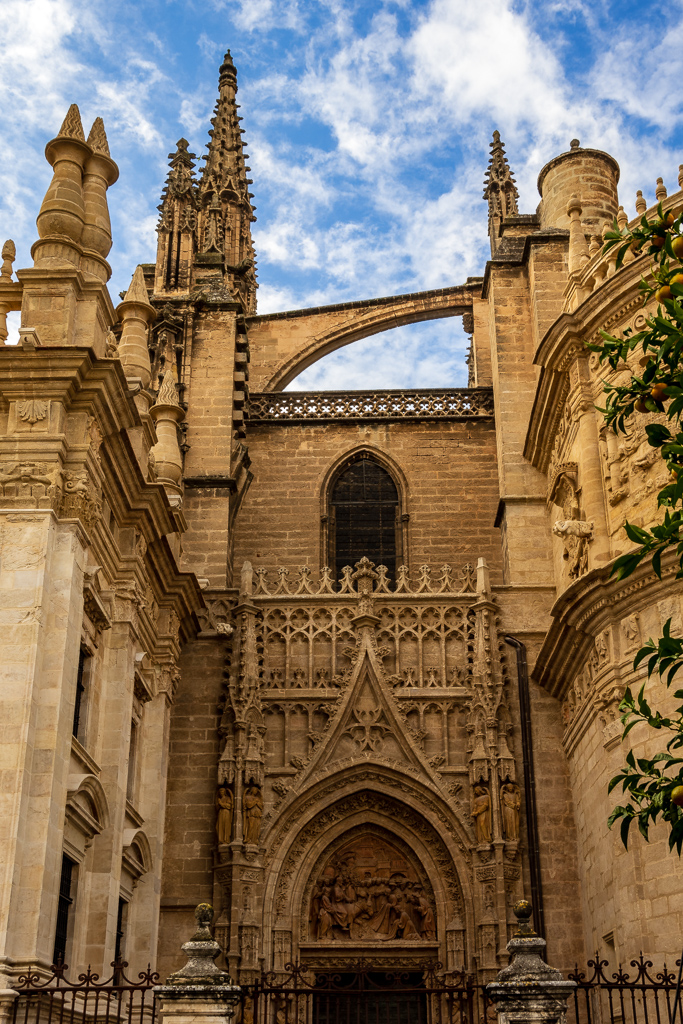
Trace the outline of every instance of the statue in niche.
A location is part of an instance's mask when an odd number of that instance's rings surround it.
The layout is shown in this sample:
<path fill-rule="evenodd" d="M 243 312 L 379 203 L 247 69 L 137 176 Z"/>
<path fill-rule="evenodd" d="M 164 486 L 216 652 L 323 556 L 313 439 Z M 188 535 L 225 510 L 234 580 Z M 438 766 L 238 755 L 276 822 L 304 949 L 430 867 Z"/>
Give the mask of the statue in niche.
<path fill-rule="evenodd" d="M 264 804 L 263 797 L 260 787 L 252 777 L 243 795 L 243 837 L 246 844 L 258 845 Z"/>
<path fill-rule="evenodd" d="M 437 937 L 434 909 L 417 873 L 402 853 L 390 844 L 376 838 L 360 837 L 332 857 L 313 885 L 309 910 L 310 937 L 323 942 L 346 941 L 433 941 Z"/>
<path fill-rule="evenodd" d="M 521 796 L 519 787 L 508 779 L 501 788 L 500 795 L 501 810 L 504 838 L 509 841 L 515 841 L 519 840 Z"/>
<path fill-rule="evenodd" d="M 217 812 L 216 828 L 218 844 L 229 844 L 231 840 L 234 805 L 234 798 L 232 792 L 225 783 L 218 787 L 215 800 Z"/>
<path fill-rule="evenodd" d="M 475 835 L 478 844 L 489 844 L 492 838 L 491 827 L 491 804 L 490 795 L 487 787 L 482 784 L 474 785 L 471 806 L 471 815 L 475 823 Z"/>

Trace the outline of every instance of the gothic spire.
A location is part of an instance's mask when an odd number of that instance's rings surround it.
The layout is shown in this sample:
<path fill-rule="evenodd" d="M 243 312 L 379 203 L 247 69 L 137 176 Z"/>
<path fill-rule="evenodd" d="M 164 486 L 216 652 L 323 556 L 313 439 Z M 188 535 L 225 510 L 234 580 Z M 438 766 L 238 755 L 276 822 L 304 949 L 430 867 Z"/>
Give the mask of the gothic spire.
<path fill-rule="evenodd" d="M 200 254 L 223 254 L 227 286 L 232 293 L 241 300 L 246 312 L 253 312 L 255 308 L 255 290 L 254 253 L 251 236 L 251 223 L 256 220 L 248 187 L 252 182 L 246 173 L 251 169 L 247 167 L 238 112 L 239 106 L 236 102 L 237 82 L 235 67 L 228 49 L 219 71 L 219 96 L 211 122 L 210 139 L 198 191 L 202 214 L 198 249 Z"/>
<path fill-rule="evenodd" d="M 509 216 L 513 216 L 519 214 L 517 200 L 519 195 L 506 156 L 504 146 L 500 138 L 500 134 L 497 130 L 493 132 L 493 141 L 490 145 L 491 152 L 485 178 L 483 198 L 487 200 L 489 211 L 489 236 L 497 235 L 500 221 Z"/>

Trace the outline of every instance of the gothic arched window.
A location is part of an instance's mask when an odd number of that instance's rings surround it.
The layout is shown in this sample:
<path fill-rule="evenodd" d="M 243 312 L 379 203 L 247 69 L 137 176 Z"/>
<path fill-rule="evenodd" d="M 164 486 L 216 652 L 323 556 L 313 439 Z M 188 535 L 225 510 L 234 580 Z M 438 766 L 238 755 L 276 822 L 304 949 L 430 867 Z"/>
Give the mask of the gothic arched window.
<path fill-rule="evenodd" d="M 348 565 L 353 566 L 365 555 L 377 565 L 386 565 L 389 579 L 395 579 L 397 561 L 402 555 L 400 502 L 398 489 L 391 475 L 371 457 L 364 454 L 342 468 L 331 486 L 328 509 L 328 559 L 337 580 L 341 577 L 343 568 Z"/>

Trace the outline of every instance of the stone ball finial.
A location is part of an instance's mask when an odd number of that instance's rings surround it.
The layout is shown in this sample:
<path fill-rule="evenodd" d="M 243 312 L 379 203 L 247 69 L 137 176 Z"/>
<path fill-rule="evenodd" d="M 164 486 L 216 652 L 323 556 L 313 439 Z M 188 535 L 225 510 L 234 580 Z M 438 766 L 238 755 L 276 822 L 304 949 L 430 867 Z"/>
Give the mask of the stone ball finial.
<path fill-rule="evenodd" d="M 524 899 L 514 904 L 513 911 L 518 922 L 518 928 L 515 934 L 516 937 L 530 937 L 536 935 L 534 930 L 529 923 L 533 913 L 533 908 L 531 903 Z"/>
<path fill-rule="evenodd" d="M 572 139 L 570 143 L 570 150 L 575 150 L 579 148 L 580 146 L 580 141 L 577 139 Z"/>

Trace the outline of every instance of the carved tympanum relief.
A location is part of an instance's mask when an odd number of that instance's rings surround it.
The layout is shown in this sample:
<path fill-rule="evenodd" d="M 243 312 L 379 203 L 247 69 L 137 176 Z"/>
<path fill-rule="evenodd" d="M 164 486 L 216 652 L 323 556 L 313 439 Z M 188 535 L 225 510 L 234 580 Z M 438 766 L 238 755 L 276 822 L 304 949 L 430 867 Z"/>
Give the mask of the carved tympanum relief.
<path fill-rule="evenodd" d="M 406 854 L 382 838 L 369 834 L 353 839 L 331 856 L 314 882 L 310 902 L 310 938 L 321 942 L 358 941 L 435 941 L 437 936 L 433 900 L 427 893 L 421 868 L 407 859 Z"/>

